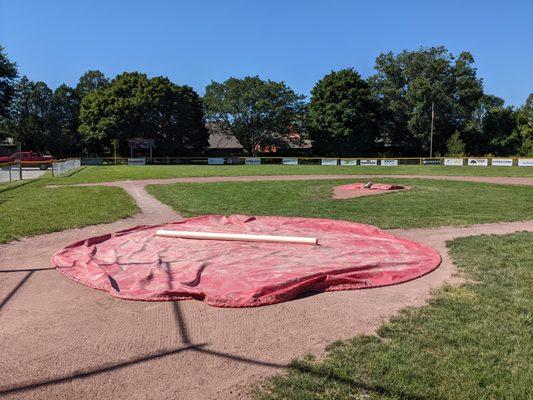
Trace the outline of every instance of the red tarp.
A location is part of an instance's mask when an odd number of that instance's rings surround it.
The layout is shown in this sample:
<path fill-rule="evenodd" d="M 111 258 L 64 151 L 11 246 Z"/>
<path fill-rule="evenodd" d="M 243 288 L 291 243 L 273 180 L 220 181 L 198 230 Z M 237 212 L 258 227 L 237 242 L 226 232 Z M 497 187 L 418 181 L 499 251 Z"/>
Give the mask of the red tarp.
<path fill-rule="evenodd" d="M 365 188 L 365 183 L 352 183 L 354 184 L 350 184 L 338 186 L 337 185 L 336 189 L 343 190 L 355 190 L 359 189 L 374 190 L 394 190 L 405 189 L 405 187 L 401 185 L 388 184 L 376 183 L 372 183 L 370 187 L 369 188 Z"/>
<path fill-rule="evenodd" d="M 107 291 L 114 297 L 131 300 L 157 301 L 191 299 L 200 299 L 213 306 L 228 307 L 261 306 L 290 300 L 302 293 L 367 288 L 395 284 L 419 277 L 437 268 L 441 261 L 439 253 L 428 246 L 394 236 L 375 227 L 351 222 L 325 219 L 235 215 L 229 216 L 207 215 L 158 226 L 141 226 L 76 242 L 57 252 L 52 258 L 52 262 L 62 274 L 93 288 Z M 156 237 L 154 233 L 157 229 L 317 237 L 320 245 L 240 242 Z"/>

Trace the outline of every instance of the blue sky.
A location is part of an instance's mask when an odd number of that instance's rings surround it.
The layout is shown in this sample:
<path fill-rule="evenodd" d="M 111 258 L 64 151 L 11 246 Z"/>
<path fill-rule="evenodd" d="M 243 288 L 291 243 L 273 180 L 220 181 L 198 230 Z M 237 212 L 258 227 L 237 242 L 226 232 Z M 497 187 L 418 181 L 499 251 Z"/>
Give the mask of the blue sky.
<path fill-rule="evenodd" d="M 54 88 L 64 82 L 73 86 L 82 73 L 89 69 L 99 69 L 111 77 L 120 72 L 138 70 L 151 76 L 164 75 L 179 84 L 188 84 L 201 93 L 211 80 L 222 81 L 231 76 L 257 75 L 275 80 L 283 80 L 298 92 L 307 95 L 317 80 L 332 70 L 353 67 L 365 77 L 372 75 L 375 57 L 382 52 L 416 48 L 423 46 L 443 45 L 456 54 L 463 50 L 472 51 L 486 91 L 504 98 L 507 104 L 521 105 L 533 88 L 533 0 L 481 1 L 424 1 L 272 0 L 180 1 L 146 0 L 46 1 L 0 0 L 0 42 L 11 59 L 18 63 L 20 72 L 35 80 L 42 80 Z"/>

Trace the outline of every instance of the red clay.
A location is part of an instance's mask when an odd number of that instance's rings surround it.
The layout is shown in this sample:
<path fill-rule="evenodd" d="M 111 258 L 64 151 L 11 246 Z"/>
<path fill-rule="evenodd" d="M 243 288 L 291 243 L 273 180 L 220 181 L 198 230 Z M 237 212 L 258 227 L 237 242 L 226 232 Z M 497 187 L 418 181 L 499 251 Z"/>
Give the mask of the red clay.
<path fill-rule="evenodd" d="M 365 290 L 324 293 L 262 308 L 224 309 L 210 307 L 201 302 L 151 303 L 116 300 L 101 292 L 86 288 L 57 274 L 47 261 L 54 251 L 76 240 L 141 224 L 156 224 L 179 218 L 171 209 L 149 196 L 143 188 L 148 183 L 197 182 L 296 179 L 354 179 L 362 176 L 267 177 L 188 178 L 152 181 L 114 182 L 108 185 L 124 187 L 138 203 L 142 212 L 134 217 L 112 223 L 33 237 L 0 246 L 0 397 L 10 399 L 151 399 L 234 399 L 247 397 L 248 385 L 283 369 L 292 358 L 308 353 L 321 354 L 325 346 L 335 340 L 348 338 L 360 333 L 371 333 L 384 321 L 406 306 L 421 306 L 429 296 L 431 289 L 451 280 L 454 269 L 447 255 L 445 241 L 457 237 L 489 233 L 500 234 L 533 229 L 533 221 L 409 230 L 393 230 L 394 234 L 424 243 L 438 250 L 444 258 L 440 268 L 420 278 L 400 285 Z M 452 180 L 533 185 L 533 178 L 443 177 Z M 435 176 L 418 176 L 422 179 L 443 179 Z"/>

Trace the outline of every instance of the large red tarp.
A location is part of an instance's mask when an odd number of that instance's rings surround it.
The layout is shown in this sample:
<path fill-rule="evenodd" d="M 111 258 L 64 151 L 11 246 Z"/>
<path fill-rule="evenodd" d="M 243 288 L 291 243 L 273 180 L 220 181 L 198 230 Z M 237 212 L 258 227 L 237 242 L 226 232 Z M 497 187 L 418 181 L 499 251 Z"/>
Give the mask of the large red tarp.
<path fill-rule="evenodd" d="M 245 307 L 266 305 L 290 300 L 302 293 L 367 288 L 396 284 L 417 278 L 437 268 L 442 260 L 439 253 L 428 246 L 394 236 L 375 227 L 351 222 L 325 219 L 234 215 L 230 216 L 206 215 L 158 226 L 139 226 L 131 229 L 78 241 L 57 252 L 52 258 L 52 262 L 62 274 L 93 288 L 107 291 L 114 297 L 131 300 L 160 301 L 191 299 L 200 299 L 213 306 L 228 307 Z M 154 236 L 157 229 L 312 237 L 317 237 L 320 245 L 246 242 L 170 238 Z"/>

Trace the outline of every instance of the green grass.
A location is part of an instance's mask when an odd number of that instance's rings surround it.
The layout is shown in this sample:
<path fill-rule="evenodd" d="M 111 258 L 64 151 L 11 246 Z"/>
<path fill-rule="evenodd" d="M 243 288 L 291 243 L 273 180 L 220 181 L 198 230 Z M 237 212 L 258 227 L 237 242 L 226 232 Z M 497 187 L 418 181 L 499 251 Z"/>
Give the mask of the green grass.
<path fill-rule="evenodd" d="M 376 167 L 304 165 L 298 166 L 274 165 L 246 166 L 180 165 L 174 166 L 88 166 L 69 177 L 56 178 L 57 183 L 62 184 L 127 180 L 187 177 L 222 176 L 265 175 L 315 174 L 406 174 L 480 176 L 526 176 L 533 177 L 533 168 L 523 167 L 474 167 L 418 166 Z"/>
<path fill-rule="evenodd" d="M 43 178 L 38 180 L 19 182 L 0 186 L 0 244 L 26 236 L 58 231 L 95 224 L 110 222 L 135 214 L 138 210 L 132 199 L 121 188 L 103 187 L 65 187 L 48 189 L 44 187 L 48 180 Z"/>
<path fill-rule="evenodd" d="M 530 399 L 533 382 L 533 260 L 531 251 L 533 244 L 533 233 L 519 233 L 505 236 L 480 236 L 457 239 L 449 244 L 452 258 L 468 282 L 458 287 L 446 286 L 436 291 L 426 307 L 404 309 L 400 315 L 380 328 L 377 336 L 360 336 L 330 345 L 323 360 L 317 362 L 310 356 L 293 362 L 289 371 L 262 384 L 255 392 L 255 398 L 263 400 L 286 399 L 305 400 L 334 399 Z"/>
<path fill-rule="evenodd" d="M 305 181 L 194 183 L 148 186 L 148 191 L 158 199 L 174 208 L 177 212 L 185 216 L 191 216 L 210 213 L 221 214 L 274 215 L 316 217 L 350 220 L 374 225 L 384 228 L 405 228 L 468 224 L 533 219 L 533 188 L 524 186 L 496 185 L 492 184 L 426 180 L 389 179 L 385 181 L 415 186 L 412 190 L 404 192 L 342 200 L 334 200 L 329 197 L 333 186 L 343 184 L 347 181 Z"/>

